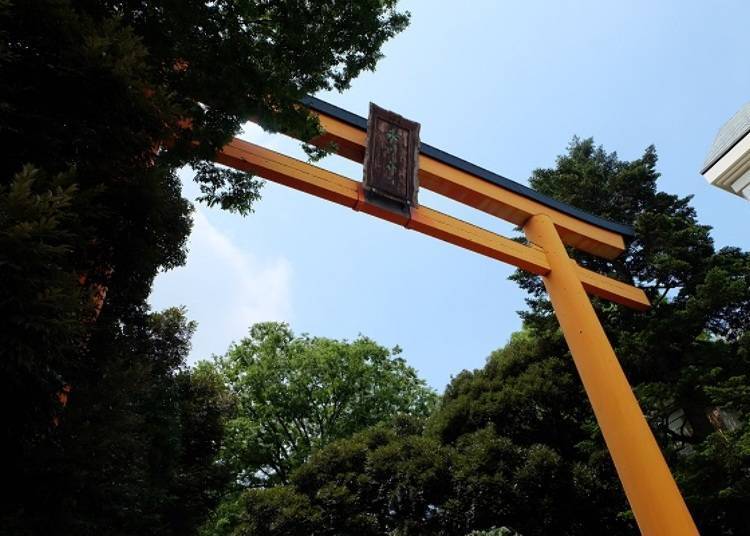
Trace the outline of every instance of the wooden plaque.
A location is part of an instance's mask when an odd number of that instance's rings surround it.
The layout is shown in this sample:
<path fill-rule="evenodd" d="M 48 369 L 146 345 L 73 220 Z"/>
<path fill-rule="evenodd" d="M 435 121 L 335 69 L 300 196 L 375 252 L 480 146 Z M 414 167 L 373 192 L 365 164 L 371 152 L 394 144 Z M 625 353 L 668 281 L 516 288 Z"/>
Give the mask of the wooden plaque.
<path fill-rule="evenodd" d="M 408 120 L 399 115 L 381 108 L 371 102 L 369 114 L 365 154 L 363 187 L 368 198 L 381 201 L 390 206 L 403 210 L 417 205 L 418 178 L 419 134 L 420 127 L 419 123 Z"/>

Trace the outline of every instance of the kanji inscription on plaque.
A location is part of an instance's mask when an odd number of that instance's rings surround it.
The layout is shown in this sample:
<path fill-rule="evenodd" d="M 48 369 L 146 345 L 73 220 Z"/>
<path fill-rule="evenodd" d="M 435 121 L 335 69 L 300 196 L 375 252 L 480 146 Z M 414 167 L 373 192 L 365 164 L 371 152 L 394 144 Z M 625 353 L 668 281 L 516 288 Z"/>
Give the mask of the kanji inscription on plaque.
<path fill-rule="evenodd" d="M 408 120 L 399 115 L 379 107 L 371 103 L 368 121 L 367 140 L 365 154 L 363 187 L 368 196 L 396 204 L 399 208 L 403 209 L 417 205 L 418 179 L 419 131 L 420 127 L 419 123 Z"/>

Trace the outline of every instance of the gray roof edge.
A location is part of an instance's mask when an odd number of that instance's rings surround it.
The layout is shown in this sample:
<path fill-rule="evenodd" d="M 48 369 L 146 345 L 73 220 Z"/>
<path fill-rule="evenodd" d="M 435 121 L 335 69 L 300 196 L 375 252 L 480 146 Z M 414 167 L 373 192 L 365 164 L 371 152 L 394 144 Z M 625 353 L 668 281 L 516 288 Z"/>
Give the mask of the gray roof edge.
<path fill-rule="evenodd" d="M 700 174 L 702 175 L 704 174 L 721 160 L 725 156 L 738 144 L 746 137 L 750 134 L 750 125 L 736 140 L 725 149 L 712 159 L 705 164 L 701 169 Z"/>
<path fill-rule="evenodd" d="M 741 106 L 718 130 L 704 161 L 700 174 L 703 174 L 712 167 L 725 156 L 742 140 L 750 133 L 750 101 Z"/>
<path fill-rule="evenodd" d="M 425 143 L 421 143 L 420 148 L 421 153 L 445 164 L 478 177 L 486 181 L 504 188 L 554 209 L 591 224 L 627 237 L 634 237 L 635 233 L 631 226 L 611 221 L 590 213 L 541 193 L 517 182 L 500 175 L 443 151 Z M 367 119 L 312 96 L 308 96 L 300 100 L 304 105 L 316 111 L 333 117 L 362 130 L 367 130 Z"/>

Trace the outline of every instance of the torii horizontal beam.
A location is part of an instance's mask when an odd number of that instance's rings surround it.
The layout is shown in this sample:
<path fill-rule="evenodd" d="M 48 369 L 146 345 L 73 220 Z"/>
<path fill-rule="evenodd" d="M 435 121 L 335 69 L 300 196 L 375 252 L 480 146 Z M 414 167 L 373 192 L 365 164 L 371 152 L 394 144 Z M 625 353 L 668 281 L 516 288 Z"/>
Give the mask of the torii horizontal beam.
<path fill-rule="evenodd" d="M 239 139 L 233 139 L 217 156 L 216 161 L 233 168 L 256 174 L 270 180 L 406 227 L 512 265 L 537 275 L 546 275 L 551 270 L 545 255 L 541 250 L 519 243 L 487 230 L 424 206 L 413 207 L 411 217 L 382 208 L 365 200 L 361 183 L 299 160 Z M 571 259 L 587 293 L 639 310 L 647 310 L 651 304 L 643 290 L 581 267 Z"/>
<path fill-rule="evenodd" d="M 625 250 L 623 236 L 633 236 L 632 228 L 597 217 L 548 197 L 517 183 L 423 143 L 419 158 L 419 178 L 420 186 L 493 215 L 520 226 L 535 214 L 544 213 L 550 216 L 564 243 L 583 251 L 612 260 Z M 325 146 L 332 142 L 336 144 L 338 154 L 361 164 L 364 160 L 367 131 L 365 119 L 315 98 L 307 97 L 303 102 L 318 115 L 325 134 L 312 142 L 320 146 Z"/>

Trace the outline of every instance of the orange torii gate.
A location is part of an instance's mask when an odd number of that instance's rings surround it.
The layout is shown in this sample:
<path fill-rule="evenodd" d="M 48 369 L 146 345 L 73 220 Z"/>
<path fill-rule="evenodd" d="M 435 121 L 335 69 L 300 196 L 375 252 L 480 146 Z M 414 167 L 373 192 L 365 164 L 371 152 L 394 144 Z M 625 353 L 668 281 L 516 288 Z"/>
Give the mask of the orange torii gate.
<path fill-rule="evenodd" d="M 325 133 L 312 142 L 320 146 L 333 146 L 338 154 L 366 165 L 364 182 L 355 181 L 310 164 L 239 139 L 232 140 L 216 157 L 218 163 L 242 170 L 414 230 L 504 262 L 541 276 L 642 534 L 670 536 L 699 534 L 697 529 L 592 306 L 587 293 L 641 311 L 651 307 L 643 290 L 579 266 L 567 253 L 565 245 L 612 260 L 625 250 L 625 239 L 633 236 L 632 229 L 582 211 L 418 141 L 419 125 L 371 104 L 369 120 L 309 96 L 302 103 L 318 116 Z M 521 226 L 531 246 L 524 245 L 487 230 L 417 204 L 417 191 L 420 186 Z"/>

